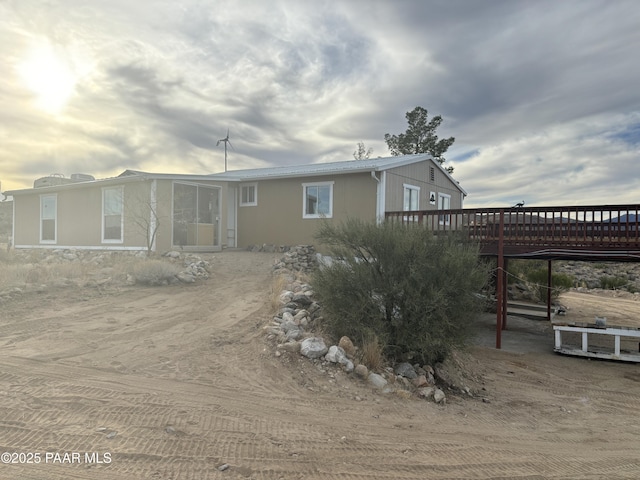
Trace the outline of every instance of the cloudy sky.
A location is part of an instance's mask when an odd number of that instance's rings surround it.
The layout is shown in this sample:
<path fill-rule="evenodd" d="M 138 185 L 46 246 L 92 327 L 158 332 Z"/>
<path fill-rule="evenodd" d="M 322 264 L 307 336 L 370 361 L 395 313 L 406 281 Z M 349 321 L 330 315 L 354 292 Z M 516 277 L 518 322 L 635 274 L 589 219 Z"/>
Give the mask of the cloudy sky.
<path fill-rule="evenodd" d="M 309 0 L 0 0 L 0 178 L 3 190 L 31 187 L 34 179 L 53 173 L 89 173 L 101 178 L 117 175 L 127 168 L 166 173 L 212 173 L 224 170 L 224 148 L 215 144 L 230 130 L 229 169 L 348 160 L 361 140 L 377 157 L 390 155 L 383 136 L 406 131 L 405 113 L 419 105 L 444 118 L 438 135 L 457 138 L 445 157 L 469 195 L 464 206 L 501 206 L 525 200 L 526 205 L 552 205 L 640 203 L 640 2 L 633 0 L 423 0 Z"/>

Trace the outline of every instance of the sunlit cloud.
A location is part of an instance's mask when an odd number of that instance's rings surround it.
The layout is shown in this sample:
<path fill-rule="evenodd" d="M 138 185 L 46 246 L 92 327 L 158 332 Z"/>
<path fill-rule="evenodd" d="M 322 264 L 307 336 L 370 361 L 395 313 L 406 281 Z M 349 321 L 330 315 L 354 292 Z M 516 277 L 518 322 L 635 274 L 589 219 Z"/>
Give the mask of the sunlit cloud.
<path fill-rule="evenodd" d="M 227 153 L 231 169 L 348 160 L 360 140 L 373 149 L 373 156 L 388 156 L 384 133 L 398 134 L 407 129 L 405 113 L 419 105 L 444 118 L 438 135 L 457 139 L 445 158 L 455 167 L 454 176 L 469 193 L 465 205 L 548 204 L 637 201 L 634 180 L 639 177 L 640 111 L 640 63 L 632 61 L 640 47 L 639 11 L 635 1 L 600 2 L 595 0 L 485 1 L 436 2 L 367 0 L 312 2 L 281 0 L 87 1 L 43 2 L 0 2 L 0 173 L 4 190 L 31 186 L 33 179 L 51 173 L 90 173 L 99 178 L 114 176 L 126 168 L 173 173 L 214 173 L 224 169 L 224 150 L 216 143 L 229 129 L 234 149 Z"/>

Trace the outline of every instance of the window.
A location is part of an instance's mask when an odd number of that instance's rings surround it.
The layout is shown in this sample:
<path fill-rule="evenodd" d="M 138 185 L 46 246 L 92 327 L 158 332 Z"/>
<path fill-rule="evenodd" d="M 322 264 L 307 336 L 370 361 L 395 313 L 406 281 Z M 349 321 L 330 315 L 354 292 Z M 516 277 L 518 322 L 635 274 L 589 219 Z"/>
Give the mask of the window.
<path fill-rule="evenodd" d="M 326 182 L 322 183 L 309 183 L 303 184 L 303 218 L 332 218 L 333 202 L 333 186 L 334 182 Z"/>
<path fill-rule="evenodd" d="M 438 196 L 438 210 L 448 210 L 451 208 L 450 204 L 451 196 L 447 194 L 439 193 Z M 450 215 L 439 215 L 439 225 L 450 225 Z"/>
<path fill-rule="evenodd" d="M 219 246 L 220 194 L 220 188 L 208 185 L 176 182 L 173 185 L 173 231 L 172 244 L 181 247 L 204 247 Z"/>
<path fill-rule="evenodd" d="M 40 197 L 40 214 L 41 222 L 40 229 L 40 243 L 56 243 L 57 230 L 56 226 L 57 220 L 57 195 L 44 195 Z"/>
<path fill-rule="evenodd" d="M 251 184 L 245 184 L 240 186 L 240 206 L 257 206 L 257 183 Z"/>
<path fill-rule="evenodd" d="M 420 187 L 404 184 L 404 196 L 403 211 L 414 211 L 419 210 L 419 203 Z"/>
<path fill-rule="evenodd" d="M 103 198 L 102 241 L 106 243 L 119 243 L 123 241 L 123 187 L 117 187 L 113 188 L 103 188 Z"/>

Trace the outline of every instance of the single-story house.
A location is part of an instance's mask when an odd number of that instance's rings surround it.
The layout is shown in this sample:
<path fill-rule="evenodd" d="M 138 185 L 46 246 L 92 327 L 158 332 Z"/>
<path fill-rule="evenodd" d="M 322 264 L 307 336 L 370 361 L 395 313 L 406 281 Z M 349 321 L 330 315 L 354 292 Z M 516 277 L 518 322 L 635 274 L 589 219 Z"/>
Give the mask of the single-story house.
<path fill-rule="evenodd" d="M 142 250 L 165 251 L 176 248 L 191 251 L 216 251 L 221 249 L 265 244 L 282 245 L 311 244 L 320 221 L 341 222 L 353 217 L 374 221 L 383 218 L 386 211 L 462 208 L 466 192 L 438 163 L 425 154 L 374 159 L 230 171 L 210 175 L 166 174 L 126 170 L 117 177 L 95 180 L 86 175 L 76 174 L 70 178 L 46 177 L 35 182 L 37 187 L 4 192 L 14 198 L 12 243 L 15 248 L 67 248 L 109 250 Z"/>

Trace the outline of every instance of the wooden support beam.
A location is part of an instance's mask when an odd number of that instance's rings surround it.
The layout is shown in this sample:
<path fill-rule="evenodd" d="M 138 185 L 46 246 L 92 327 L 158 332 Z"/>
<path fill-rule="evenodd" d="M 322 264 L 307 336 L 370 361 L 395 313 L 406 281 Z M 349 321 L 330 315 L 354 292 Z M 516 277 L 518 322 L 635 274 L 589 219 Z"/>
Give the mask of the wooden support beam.
<path fill-rule="evenodd" d="M 503 299 L 502 322 L 502 330 L 507 330 L 508 296 L 508 258 L 503 258 Z"/>
<path fill-rule="evenodd" d="M 550 323 L 551 319 L 551 312 L 552 290 L 552 262 L 550 259 L 548 262 L 547 289 L 547 319 Z"/>
<path fill-rule="evenodd" d="M 500 209 L 499 215 L 499 235 L 498 242 L 497 277 L 497 301 L 496 308 L 497 312 L 496 337 L 496 349 L 501 349 L 501 341 L 502 323 L 507 310 L 504 307 L 504 241 L 504 209 Z"/>

